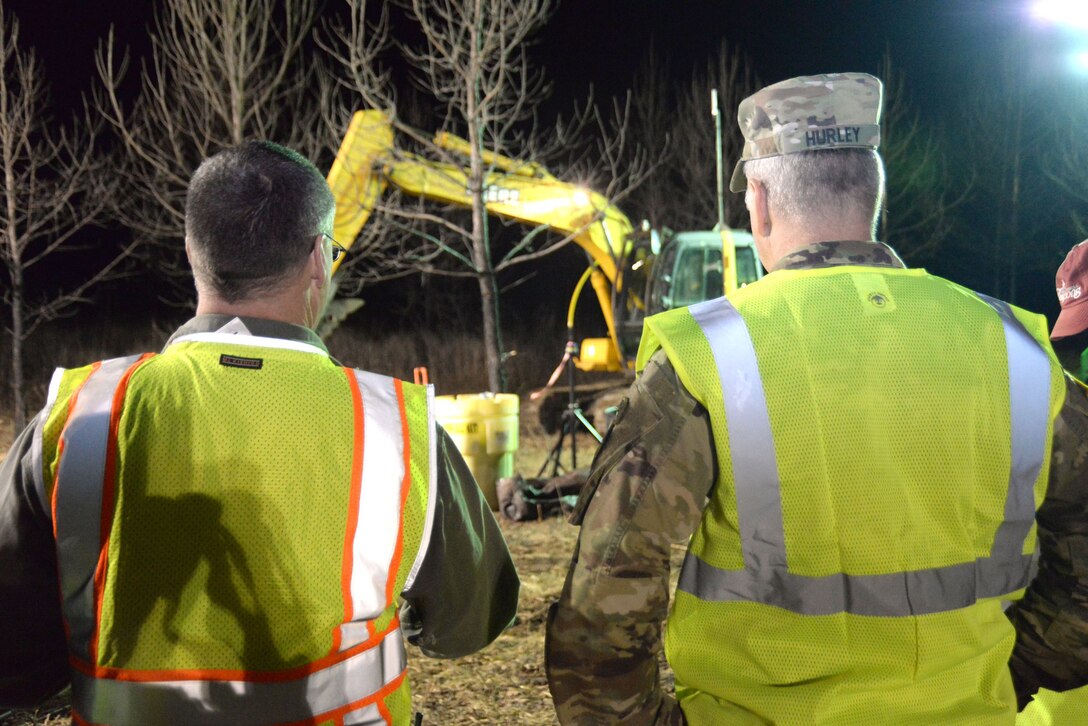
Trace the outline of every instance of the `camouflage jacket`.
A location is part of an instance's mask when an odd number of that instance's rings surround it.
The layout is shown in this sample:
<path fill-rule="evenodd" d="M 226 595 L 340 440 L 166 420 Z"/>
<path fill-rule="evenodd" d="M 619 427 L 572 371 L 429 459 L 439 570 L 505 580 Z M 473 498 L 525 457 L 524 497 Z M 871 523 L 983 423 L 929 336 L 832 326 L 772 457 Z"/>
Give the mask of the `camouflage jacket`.
<path fill-rule="evenodd" d="M 675 700 L 662 691 L 658 673 L 662 628 L 669 605 L 670 546 L 686 544 L 697 527 L 716 475 L 715 455 L 707 412 L 684 388 L 663 351 L 656 352 L 633 385 L 593 462 L 591 474 L 571 521 L 582 527 L 561 597 L 549 616 L 545 656 L 550 690 L 561 723 L 682 724 L 685 718 Z M 1088 682 L 1088 400 L 1082 387 L 1070 378 L 1065 405 L 1056 424 L 1048 497 L 1037 514 L 1042 552 L 1040 573 L 1025 597 L 1007 612 L 1019 632 L 1011 669 L 1022 706 L 1041 685 L 1058 691 Z M 807 247 L 782 258 L 774 269 L 810 269 L 837 265 L 904 266 L 892 250 L 884 245 L 860 242 L 828 242 Z"/>

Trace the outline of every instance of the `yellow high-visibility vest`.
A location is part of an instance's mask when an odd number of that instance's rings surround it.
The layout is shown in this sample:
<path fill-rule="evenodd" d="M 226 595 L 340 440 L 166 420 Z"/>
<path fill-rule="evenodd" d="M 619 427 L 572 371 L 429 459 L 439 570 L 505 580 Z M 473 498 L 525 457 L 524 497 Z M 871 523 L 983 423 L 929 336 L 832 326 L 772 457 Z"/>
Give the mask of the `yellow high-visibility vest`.
<path fill-rule="evenodd" d="M 436 470 L 433 389 L 336 365 L 323 350 L 304 343 L 252 336 L 199 333 L 178 338 L 161 354 L 111 360 L 80 369 L 56 372 L 50 394 L 50 413 L 35 448 L 41 458 L 39 495 L 52 513 L 73 674 L 73 710 L 86 723 L 408 723 L 412 714 L 398 614 L 401 592 L 411 586 L 426 550 L 433 515 Z"/>
<path fill-rule="evenodd" d="M 1041 318 L 917 270 L 848 266 L 776 272 L 729 297 L 648 318 L 639 363 L 663 347 L 684 385 L 709 411 L 719 467 L 716 484 L 686 558 L 667 626 L 666 653 L 676 676 L 678 698 L 690 723 L 876 724 L 1013 723 L 1017 706 L 1007 666 L 1015 635 L 1002 610 L 1002 600 L 1019 598 L 1029 581 L 1036 544 L 1034 515 L 1045 494 L 1054 420 L 1064 400 L 1064 384 Z"/>

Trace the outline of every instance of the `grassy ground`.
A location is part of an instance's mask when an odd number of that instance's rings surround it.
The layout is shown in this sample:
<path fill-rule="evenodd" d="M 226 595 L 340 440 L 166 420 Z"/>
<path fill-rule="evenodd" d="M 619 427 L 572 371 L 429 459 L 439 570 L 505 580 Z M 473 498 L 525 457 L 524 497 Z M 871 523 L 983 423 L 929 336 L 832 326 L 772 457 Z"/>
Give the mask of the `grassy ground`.
<path fill-rule="evenodd" d="M 521 592 L 518 615 L 514 626 L 483 651 L 459 660 L 428 659 L 410 651 L 409 676 L 413 685 L 415 708 L 424 713 L 424 724 L 518 724 L 529 726 L 556 723 L 547 687 L 543 662 L 544 629 L 548 606 L 560 593 L 577 530 L 563 520 L 554 518 L 538 522 L 515 523 L 499 518 L 521 578 Z"/>
<path fill-rule="evenodd" d="M 543 663 L 544 630 L 548 606 L 560 593 L 578 531 L 562 517 L 516 524 L 500 516 L 499 521 L 521 579 L 521 591 L 517 619 L 514 625 L 490 646 L 477 654 L 456 660 L 439 660 L 420 657 L 409 649 L 409 676 L 413 685 L 415 707 L 424 714 L 424 724 L 515 724 L 531 726 L 557 723 L 548 692 Z M 523 423 L 517 468 L 526 476 L 536 475 L 554 440 Z M 595 447 L 586 436 L 579 438 L 579 464 L 588 465 Z M 561 460 L 564 466 L 570 462 L 569 448 Z"/>

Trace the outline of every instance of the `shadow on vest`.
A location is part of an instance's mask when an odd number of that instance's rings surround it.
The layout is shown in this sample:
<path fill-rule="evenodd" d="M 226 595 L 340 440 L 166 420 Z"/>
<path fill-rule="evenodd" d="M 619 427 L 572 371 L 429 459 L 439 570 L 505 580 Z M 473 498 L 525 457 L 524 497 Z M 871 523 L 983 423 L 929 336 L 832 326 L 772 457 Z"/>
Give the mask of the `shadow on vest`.
<path fill-rule="evenodd" d="M 314 593 L 300 593 L 313 577 L 306 562 L 299 562 L 299 528 L 288 524 L 280 508 L 299 505 L 293 496 L 270 496 L 257 466 L 232 458 L 208 464 L 175 496 L 146 495 L 146 489 L 161 491 L 167 487 L 149 481 L 138 461 L 126 468 L 119 485 L 113 533 L 117 553 L 111 561 L 113 607 L 104 607 L 100 649 L 102 665 L 138 670 L 227 670 L 258 674 L 298 667 L 328 653 L 332 623 L 322 622 Z M 232 705 L 283 708 L 286 713 L 305 713 L 304 679 L 296 685 L 290 680 L 247 687 L 240 693 L 229 685 L 212 682 L 200 687 L 197 701 L 174 689 L 164 689 L 162 707 L 173 714 L 230 714 Z"/>

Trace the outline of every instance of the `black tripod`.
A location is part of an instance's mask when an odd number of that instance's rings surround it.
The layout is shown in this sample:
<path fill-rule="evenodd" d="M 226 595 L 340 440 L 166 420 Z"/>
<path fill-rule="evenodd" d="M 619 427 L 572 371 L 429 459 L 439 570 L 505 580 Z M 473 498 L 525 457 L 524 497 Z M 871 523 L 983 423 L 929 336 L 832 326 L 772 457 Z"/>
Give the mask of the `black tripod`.
<path fill-rule="evenodd" d="M 603 439 L 592 424 L 585 416 L 576 397 L 575 388 L 575 369 L 574 358 L 580 353 L 571 333 L 566 343 L 562 364 L 566 366 L 568 386 L 568 400 L 566 409 L 562 414 L 558 438 L 536 476 L 540 479 L 550 464 L 551 468 L 550 478 L 558 477 L 561 466 L 560 462 L 565 441 L 569 438 L 570 443 L 571 465 L 569 471 L 577 470 L 577 430 L 583 426 L 599 442 Z"/>

